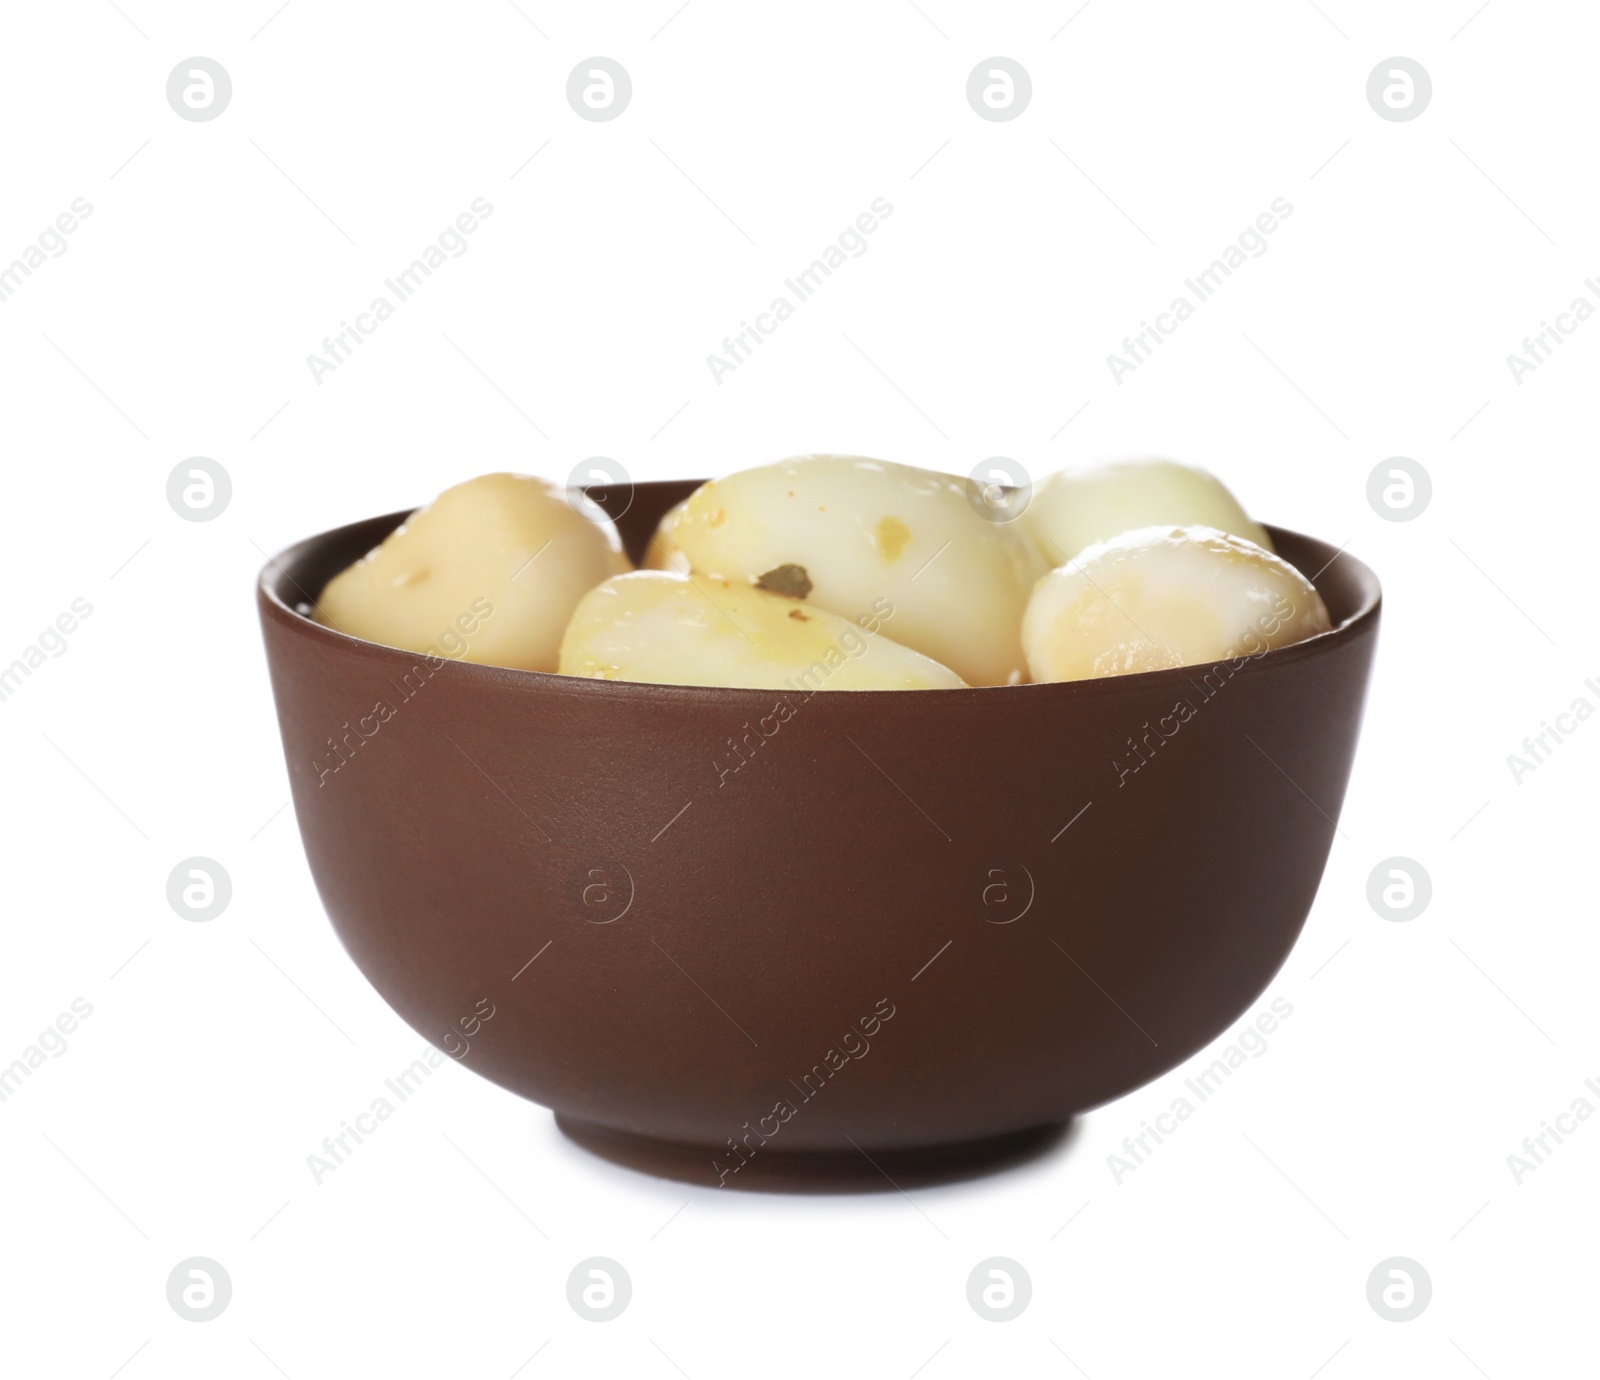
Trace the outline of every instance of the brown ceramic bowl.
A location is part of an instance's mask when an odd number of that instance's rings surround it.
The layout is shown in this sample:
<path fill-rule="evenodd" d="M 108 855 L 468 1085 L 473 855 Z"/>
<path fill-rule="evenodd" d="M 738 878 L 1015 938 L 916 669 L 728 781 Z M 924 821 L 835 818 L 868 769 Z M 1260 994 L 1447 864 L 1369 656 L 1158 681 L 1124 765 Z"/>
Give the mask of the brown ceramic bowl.
<path fill-rule="evenodd" d="M 1316 895 L 1351 768 L 1379 620 L 1380 586 L 1365 565 L 1308 536 L 1272 529 L 1280 553 L 1314 578 L 1336 624 L 1330 633 L 1223 668 L 1194 667 L 1085 682 L 935 691 L 797 694 L 594 681 L 425 658 L 332 632 L 303 615 L 326 581 L 402 521 L 398 513 L 312 537 L 270 563 L 259 580 L 259 606 L 298 822 L 319 892 L 343 944 L 372 984 L 413 1028 L 487 1078 L 554 1110 L 566 1134 L 612 1160 L 713 1186 L 845 1189 L 969 1174 L 1050 1143 L 1078 1112 L 1126 1093 L 1190 1057 L 1246 1011 L 1284 961 Z M 695 484 L 640 484 L 618 523 L 635 560 L 659 517 Z"/>

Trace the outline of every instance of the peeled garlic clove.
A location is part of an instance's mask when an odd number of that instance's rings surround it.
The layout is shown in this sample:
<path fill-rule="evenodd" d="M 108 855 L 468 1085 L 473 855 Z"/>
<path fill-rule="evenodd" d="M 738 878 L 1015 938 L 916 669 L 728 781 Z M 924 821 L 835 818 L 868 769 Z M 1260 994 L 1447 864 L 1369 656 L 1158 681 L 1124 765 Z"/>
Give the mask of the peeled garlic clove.
<path fill-rule="evenodd" d="M 946 667 L 874 631 L 896 616 L 885 598 L 869 605 L 855 621 L 745 583 L 666 571 L 639 571 L 610 578 L 581 599 L 561 646 L 560 673 L 591 678 L 676 684 L 813 691 L 956 688 L 965 683 Z"/>
<path fill-rule="evenodd" d="M 1052 565 L 1064 563 L 1086 547 L 1133 529 L 1156 525 L 1190 525 L 1214 527 L 1272 551 L 1270 538 L 1262 527 L 1249 518 L 1230 491 L 1216 477 L 1201 469 L 1157 457 L 1074 466 L 1049 476 L 1036 487 L 1022 521 L 1043 546 Z"/>
<path fill-rule="evenodd" d="M 1257 655 L 1328 630 L 1331 622 L 1323 600 L 1308 580 L 1286 561 L 1246 540 L 1207 526 L 1141 528 L 1092 546 L 1038 582 L 1023 618 L 1022 635 L 1033 680 L 1058 681 L 1117 675 Z"/>
<path fill-rule="evenodd" d="M 316 606 L 315 620 L 342 632 L 394 647 L 486 664 L 545 671 L 555 671 L 563 632 L 579 599 L 599 582 L 630 567 L 613 524 L 586 519 L 568 503 L 565 489 L 535 477 L 501 473 L 482 476 L 452 487 L 409 518 L 376 549 L 329 581 Z"/>
<path fill-rule="evenodd" d="M 673 570 L 683 573 L 688 571 L 690 565 L 671 534 L 687 506 L 686 499 L 669 510 L 660 521 L 646 548 L 640 569 Z"/>
<path fill-rule="evenodd" d="M 945 664 L 974 685 L 1000 684 L 1020 678 L 1024 664 L 1018 630 L 1029 589 L 1048 564 L 1018 524 L 987 522 L 968 502 L 965 480 L 913 467 L 853 456 L 805 456 L 740 472 L 704 485 L 664 520 L 658 535 L 663 561 L 680 554 L 693 570 L 724 580 L 798 594 L 807 586 L 806 603 L 852 619 L 885 598 L 895 609 L 889 630 L 897 641 Z"/>

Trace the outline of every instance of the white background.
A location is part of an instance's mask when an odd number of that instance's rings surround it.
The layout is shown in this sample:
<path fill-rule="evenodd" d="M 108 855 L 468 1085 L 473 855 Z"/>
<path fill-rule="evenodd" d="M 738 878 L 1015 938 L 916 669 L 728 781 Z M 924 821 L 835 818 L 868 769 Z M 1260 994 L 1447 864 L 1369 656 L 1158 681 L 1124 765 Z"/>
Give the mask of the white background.
<path fill-rule="evenodd" d="M 1593 152 L 1600 17 L 1582 4 L 1170 3 L 752 5 L 493 0 L 452 6 L 79 0 L 5 9 L 0 264 L 82 196 L 94 213 L 0 308 L 7 526 L 0 661 L 9 662 L 79 596 L 94 613 L 1 707 L 7 858 L 0 1062 L 15 1058 L 77 997 L 94 1013 L 0 1108 L 0 1369 L 19 1376 L 736 1375 L 1441 1376 L 1564 1374 L 1591 1363 L 1598 1124 L 1588 1121 L 1518 1185 L 1505 1158 L 1600 1079 L 1593 872 L 1595 720 L 1517 784 L 1505 759 L 1600 676 L 1593 594 L 1596 322 L 1518 385 L 1505 358 L 1600 274 Z M 716 1194 L 620 1171 L 564 1143 L 549 1116 L 450 1064 L 319 1187 L 305 1161 L 421 1044 L 363 982 L 322 915 L 296 835 L 251 595 L 262 553 L 498 467 L 564 477 L 586 455 L 615 456 L 638 478 L 702 475 L 810 449 L 845 449 L 965 472 L 986 455 L 1016 456 L 1037 476 L 1079 456 L 1162 451 L 1214 466 L 1261 518 L 1345 543 L 1383 577 L 1387 607 L 1364 739 L 1323 887 L 1300 944 L 1268 992 L 1294 1006 L 1270 1044 L 1120 1185 L 1106 1157 L 1181 1092 L 1185 1068 L 1087 1117 L 1067 1147 L 1019 1171 L 964 1186 L 844 1200 Z M 705 357 L 879 196 L 893 217 L 748 363 L 716 384 Z M 1295 208 L 1272 239 L 1137 372 L 1115 383 L 1104 358 L 1279 196 Z M 494 215 L 349 361 L 317 385 L 305 358 L 480 195 Z M 178 919 L 164 897 L 168 871 L 191 854 L 217 858 L 233 877 L 232 905 L 208 925 Z M 591 1254 L 621 1260 L 635 1285 L 630 1309 L 601 1327 L 568 1308 L 566 1274 Z M 632 73 L 632 105 L 610 124 L 580 121 L 564 99 L 568 71 L 598 53 Z M 1002 1326 L 968 1308 L 966 1275 L 992 1254 L 1020 1260 L 1034 1281 L 1031 1308 Z M 215 522 L 181 522 L 164 498 L 168 471 L 199 454 L 229 470 L 233 502 Z M 168 72 L 196 53 L 228 68 L 233 102 L 211 123 L 181 121 L 164 99 Z M 1014 122 L 982 121 L 964 99 L 968 72 L 997 53 L 1028 68 L 1033 102 Z M 1367 73 L 1396 53 L 1426 66 L 1435 94 L 1420 119 L 1388 123 L 1366 103 Z M 1390 924 L 1367 905 L 1367 874 L 1392 854 L 1422 862 L 1435 892 L 1418 920 Z M 235 1294 L 215 1322 L 182 1320 L 164 1297 L 171 1267 L 196 1254 L 224 1264 Z M 1414 522 L 1382 521 L 1365 499 L 1368 472 L 1399 454 L 1432 474 L 1433 502 Z M 1397 1325 L 1368 1307 L 1367 1274 L 1396 1254 L 1422 1262 L 1435 1290 L 1423 1316 Z"/>

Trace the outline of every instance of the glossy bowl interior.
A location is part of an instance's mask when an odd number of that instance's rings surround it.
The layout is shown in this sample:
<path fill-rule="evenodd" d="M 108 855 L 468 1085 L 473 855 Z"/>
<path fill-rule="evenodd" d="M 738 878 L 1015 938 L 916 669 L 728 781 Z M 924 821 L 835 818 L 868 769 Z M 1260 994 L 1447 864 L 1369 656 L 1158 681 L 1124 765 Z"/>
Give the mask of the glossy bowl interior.
<path fill-rule="evenodd" d="M 1316 894 L 1348 781 L 1376 637 L 1381 593 L 1370 569 L 1316 539 L 1270 528 L 1281 553 L 1315 580 L 1336 626 L 1306 643 L 1229 663 L 1087 682 L 941 691 L 797 693 L 613 683 L 443 661 L 346 637 L 303 616 L 324 583 L 403 520 L 393 514 L 312 537 L 267 564 L 257 594 L 297 817 L 313 874 L 340 940 L 377 990 L 420 1033 L 489 1079 L 554 1110 L 568 1134 L 614 1160 L 710 1185 L 834 1190 L 908 1183 L 977 1171 L 1046 1143 L 1078 1112 L 1129 1091 L 1186 1059 L 1244 1014 L 1287 956 Z M 661 514 L 695 486 L 693 480 L 605 494 L 635 560 Z"/>

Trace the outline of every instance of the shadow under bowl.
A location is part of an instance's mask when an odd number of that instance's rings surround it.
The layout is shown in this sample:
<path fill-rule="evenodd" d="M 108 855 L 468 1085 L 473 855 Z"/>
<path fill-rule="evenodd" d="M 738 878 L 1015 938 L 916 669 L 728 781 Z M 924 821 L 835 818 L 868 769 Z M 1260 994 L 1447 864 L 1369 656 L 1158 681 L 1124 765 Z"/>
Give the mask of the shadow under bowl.
<path fill-rule="evenodd" d="M 1362 563 L 1313 538 L 1269 527 L 1280 554 L 1314 579 L 1335 626 L 1301 644 L 1227 662 L 1094 681 L 933 691 L 783 692 L 607 682 L 447 661 L 347 637 L 305 616 L 324 584 L 404 520 L 394 513 L 310 538 L 268 562 L 257 598 L 297 818 L 314 879 L 340 940 L 377 991 L 417 1032 L 485 1077 L 554 1110 L 565 1133 L 600 1155 L 644 1170 L 711 1186 L 839 1191 L 961 1177 L 1039 1153 L 1077 1113 L 1130 1091 L 1186 1060 L 1244 1014 L 1285 960 L 1316 897 L 1355 751 L 1380 614 L 1379 582 Z M 636 561 L 659 517 L 697 485 L 687 480 L 601 494 Z"/>

